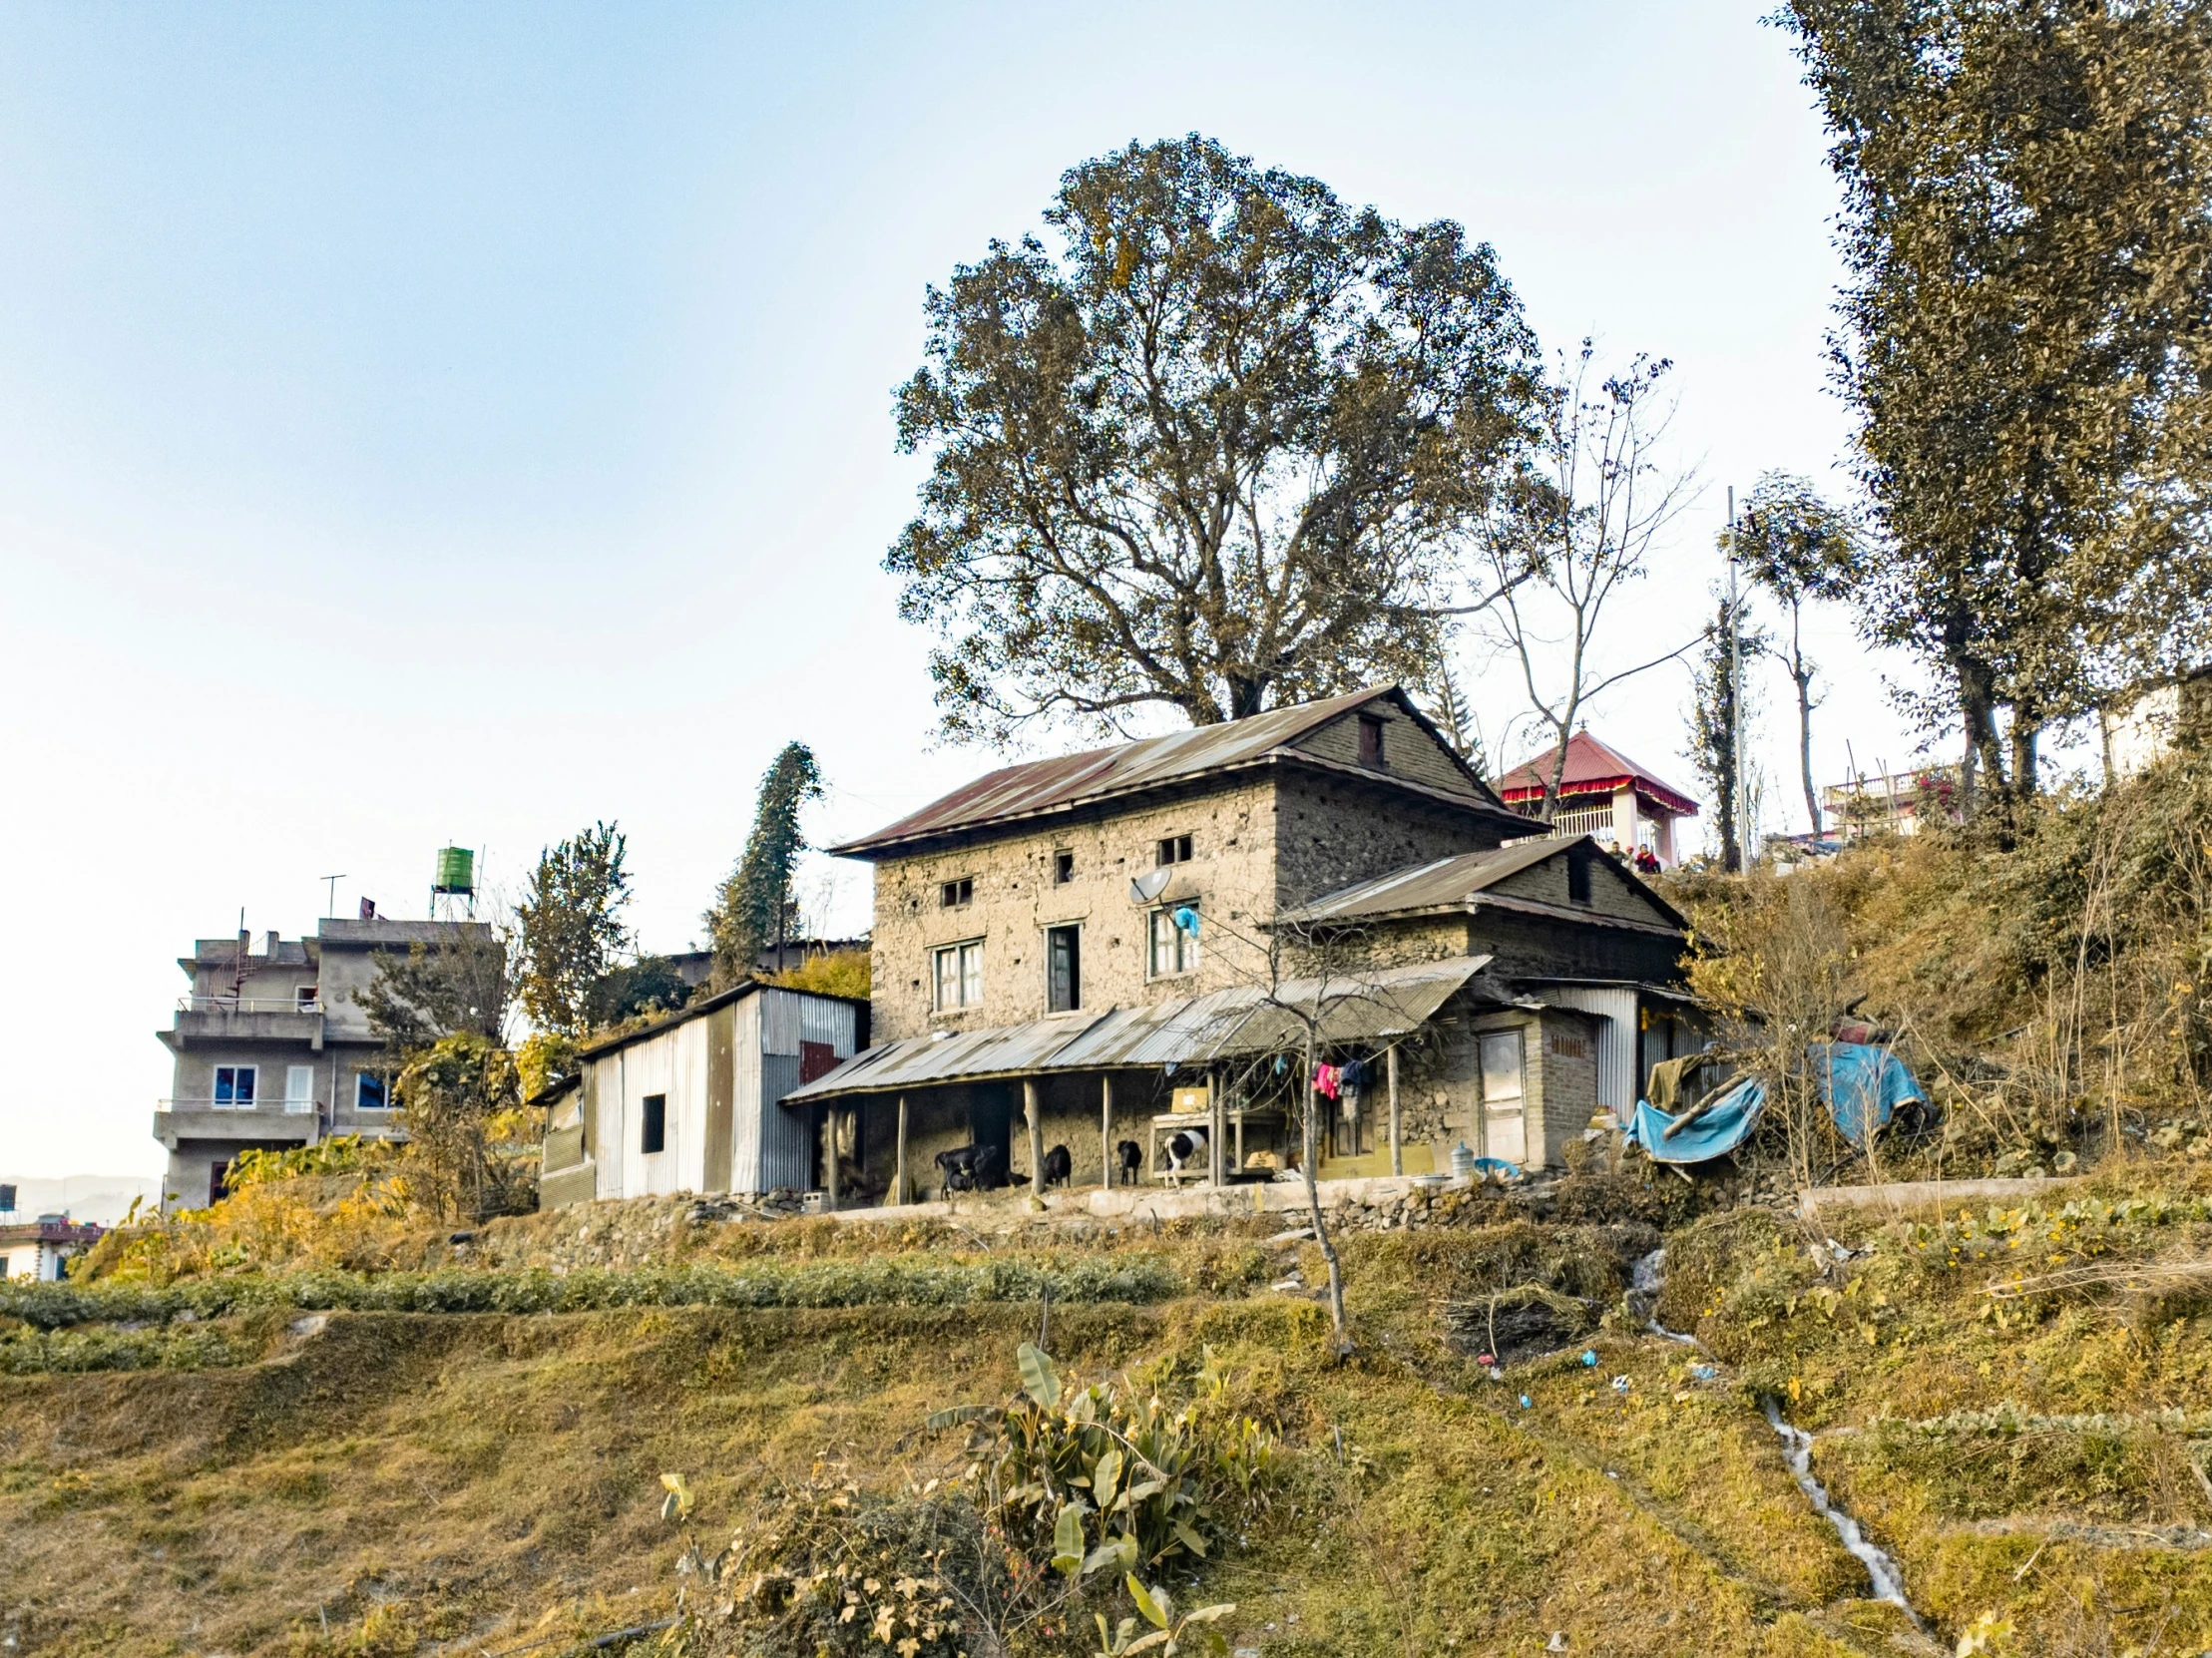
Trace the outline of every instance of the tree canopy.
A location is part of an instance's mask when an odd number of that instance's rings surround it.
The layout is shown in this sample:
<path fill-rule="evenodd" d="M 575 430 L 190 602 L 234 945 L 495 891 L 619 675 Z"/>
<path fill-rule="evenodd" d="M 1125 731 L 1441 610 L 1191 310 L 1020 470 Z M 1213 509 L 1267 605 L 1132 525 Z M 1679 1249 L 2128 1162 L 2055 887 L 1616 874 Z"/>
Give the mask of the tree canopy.
<path fill-rule="evenodd" d="M 714 955 L 714 983 L 725 987 L 755 973 L 763 950 L 778 949 L 802 932 L 793 886 L 798 859 L 807 848 L 799 819 L 802 808 L 824 793 L 819 766 L 806 744 L 790 742 L 776 755 L 761 783 L 753 826 L 737 868 L 718 887 L 714 904 L 703 917 Z"/>
<path fill-rule="evenodd" d="M 1962 719 L 1970 758 L 1996 787 L 2035 788 L 2035 733 L 2139 672 L 2188 660 L 2204 643 L 2205 381 L 2212 313 L 2212 10 L 2186 0 L 1791 0 L 1784 10 L 1834 139 L 1830 159 L 1846 191 L 1840 242 L 1848 272 L 1835 344 L 1838 382 L 1858 408 L 1861 473 L 1881 532 L 1861 595 L 1875 635 L 1914 650 L 1945 679 L 1929 717 Z"/>
<path fill-rule="evenodd" d="M 601 822 L 543 851 L 516 913 L 520 962 L 518 990 L 526 1011 L 542 1029 L 564 1036 L 581 1036 L 594 1026 L 599 988 L 619 964 L 631 940 L 622 915 L 630 897 L 626 840 L 616 824 Z"/>
<path fill-rule="evenodd" d="M 928 295 L 926 363 L 897 393 L 900 448 L 932 459 L 919 510 L 885 564 L 903 582 L 901 612 L 943 635 L 931 662 L 944 729 L 955 738 L 1001 740 L 1040 718 L 1117 730 L 1124 715 L 1165 707 L 1200 725 L 1384 679 L 1424 680 L 1456 590 L 1457 553 L 1526 435 L 1540 370 L 1533 339 L 1491 249 L 1448 220 L 1409 226 L 1341 202 L 1320 181 L 1267 169 L 1197 136 L 1118 151 L 1070 170 L 1044 218 L 1055 241 L 999 242 Z"/>

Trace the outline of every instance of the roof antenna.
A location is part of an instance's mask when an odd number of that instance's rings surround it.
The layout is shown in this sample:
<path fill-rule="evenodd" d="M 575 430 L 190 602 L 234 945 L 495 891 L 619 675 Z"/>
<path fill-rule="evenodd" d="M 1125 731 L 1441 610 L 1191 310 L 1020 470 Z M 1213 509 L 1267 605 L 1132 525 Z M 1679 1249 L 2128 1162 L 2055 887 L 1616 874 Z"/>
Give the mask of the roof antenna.
<path fill-rule="evenodd" d="M 343 872 L 321 878 L 325 881 L 328 888 L 328 895 L 326 905 L 326 919 L 334 918 L 334 900 L 335 882 L 340 879 L 347 878 Z"/>

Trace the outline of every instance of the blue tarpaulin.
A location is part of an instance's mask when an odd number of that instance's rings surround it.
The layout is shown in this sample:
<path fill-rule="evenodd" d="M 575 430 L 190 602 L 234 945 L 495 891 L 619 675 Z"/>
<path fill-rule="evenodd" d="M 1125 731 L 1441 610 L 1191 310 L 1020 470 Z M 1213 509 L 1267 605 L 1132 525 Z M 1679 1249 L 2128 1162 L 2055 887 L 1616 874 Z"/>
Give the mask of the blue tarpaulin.
<path fill-rule="evenodd" d="M 1744 1077 L 1715 1097 L 1707 1107 L 1669 1139 L 1665 1131 L 1678 1119 L 1652 1106 L 1647 1100 L 1639 1100 L 1627 1135 L 1655 1161 L 1678 1164 L 1698 1163 L 1731 1152 L 1749 1135 L 1766 1103 L 1766 1087 L 1755 1077 Z"/>
<path fill-rule="evenodd" d="M 1808 1054 L 1814 1078 L 1839 1130 L 1853 1143 L 1864 1146 L 1873 1134 L 1889 1124 L 1898 1106 L 1909 1101 L 1925 1102 L 1925 1095 L 1905 1063 L 1889 1047 L 1870 1044 L 1831 1042 L 1810 1044 Z"/>

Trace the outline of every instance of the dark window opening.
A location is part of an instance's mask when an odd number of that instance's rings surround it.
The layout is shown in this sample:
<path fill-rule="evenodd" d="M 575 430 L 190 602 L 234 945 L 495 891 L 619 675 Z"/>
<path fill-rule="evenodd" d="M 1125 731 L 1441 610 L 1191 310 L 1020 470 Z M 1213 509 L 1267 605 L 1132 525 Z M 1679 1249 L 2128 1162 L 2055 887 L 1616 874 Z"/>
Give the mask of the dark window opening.
<path fill-rule="evenodd" d="M 386 1080 L 383 1076 L 365 1071 L 356 1073 L 356 1096 L 355 1109 L 360 1110 L 382 1110 L 388 1108 L 388 1092 Z"/>
<path fill-rule="evenodd" d="M 1073 880 L 1075 869 L 1075 854 L 1069 850 L 1055 851 L 1053 858 L 1053 880 L 1056 885 L 1067 884 Z"/>
<path fill-rule="evenodd" d="M 642 1120 L 641 1153 L 659 1153 L 665 1149 L 665 1094 L 645 1095 L 642 1101 Z"/>
<path fill-rule="evenodd" d="M 211 1204 L 221 1200 L 228 1195 L 228 1160 L 220 1160 L 213 1163 L 210 1184 L 210 1200 Z"/>
<path fill-rule="evenodd" d="M 1080 928 L 1075 926 L 1049 928 L 1047 937 L 1049 1011 L 1057 1013 L 1078 1010 L 1081 1006 L 1080 961 Z"/>
<path fill-rule="evenodd" d="M 1575 903 L 1586 904 L 1591 902 L 1590 860 L 1586 849 L 1577 849 L 1569 853 L 1567 861 L 1567 887 L 1569 900 Z"/>
<path fill-rule="evenodd" d="M 1161 838 L 1158 842 L 1156 850 L 1156 866 L 1166 866 L 1190 861 L 1192 857 L 1192 837 L 1188 834 Z"/>
<path fill-rule="evenodd" d="M 964 907 L 972 903 L 974 882 L 972 876 L 942 883 L 940 898 L 942 908 Z"/>
<path fill-rule="evenodd" d="M 1384 734 L 1385 721 L 1381 717 L 1363 714 L 1359 716 L 1359 763 L 1365 767 L 1380 769 L 1385 767 Z"/>

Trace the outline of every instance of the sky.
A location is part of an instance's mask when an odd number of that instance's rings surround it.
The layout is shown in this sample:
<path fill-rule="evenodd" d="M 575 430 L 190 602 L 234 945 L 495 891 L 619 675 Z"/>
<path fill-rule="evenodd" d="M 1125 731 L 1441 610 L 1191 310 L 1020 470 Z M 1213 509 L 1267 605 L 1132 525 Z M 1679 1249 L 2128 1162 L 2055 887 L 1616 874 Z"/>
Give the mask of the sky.
<path fill-rule="evenodd" d="M 0 1101 L 0 1174 L 157 1173 L 151 1111 L 170 1086 L 167 1027 L 195 936 L 311 930 L 327 905 L 422 915 L 436 847 L 476 847 L 484 884 L 511 897 L 541 847 L 601 818 L 627 831 L 641 944 L 679 951 L 742 844 L 760 776 L 781 744 L 810 743 L 832 786 L 807 826 L 817 844 L 870 830 L 1001 760 L 935 742 L 924 633 L 901 622 L 881 557 L 911 513 L 924 462 L 894 452 L 891 392 L 921 362 L 924 286 L 1039 222 L 1065 169 L 1125 144 L 1198 132 L 1408 221 L 1450 217 L 1493 246 L 1545 345 L 1672 359 L 1671 461 L 1703 484 L 1600 643 L 1615 662 L 1681 641 L 1706 614 L 1726 490 L 1781 467 L 1839 489 L 1850 418 L 1824 382 L 1836 193 L 1809 98 L 1763 0 L 1237 6 L 1121 6 L 0 5 L 0 850 L 17 876 L 0 1018 L 15 1075 Z M 1859 645 L 1841 614 L 1811 622 L 1829 694 L 1815 730 L 1819 778 L 1908 763 L 1917 740 L 1884 694 L 1912 671 Z M 1671 666 L 1629 682 L 1589 711 L 1591 728 L 1682 787 L 1687 673 Z M 1777 679 L 1759 738 L 1784 828 L 1796 822 L 1795 719 Z M 807 879 L 829 927 L 867 925 L 867 869 L 816 859 Z M 1471 648 L 1464 662 L 1482 724 L 1499 732 L 1523 701 L 1516 677 Z"/>

